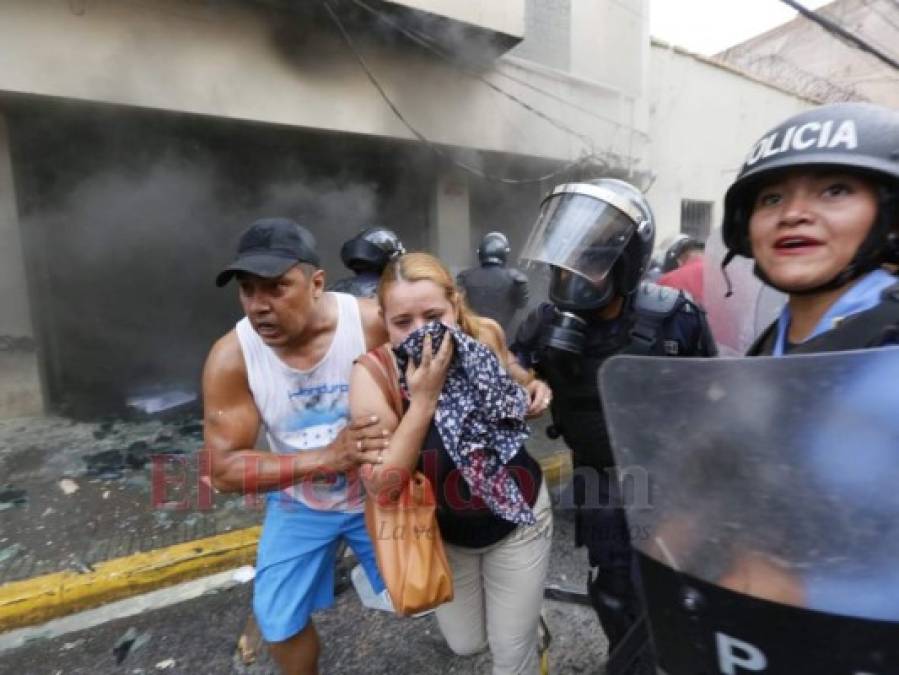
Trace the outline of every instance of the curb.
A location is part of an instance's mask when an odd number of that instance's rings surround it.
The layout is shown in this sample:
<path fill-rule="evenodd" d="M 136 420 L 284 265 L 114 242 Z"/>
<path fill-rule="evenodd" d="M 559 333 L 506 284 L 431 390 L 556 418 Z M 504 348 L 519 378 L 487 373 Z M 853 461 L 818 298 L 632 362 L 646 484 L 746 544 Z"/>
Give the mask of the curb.
<path fill-rule="evenodd" d="M 253 562 L 261 527 L 257 526 L 115 559 L 96 564 L 94 571 L 83 574 L 72 571 L 59 572 L 10 583 L 0 586 L 0 631 L 27 626 L 163 587 Z"/>
<path fill-rule="evenodd" d="M 32 625 L 199 577 L 254 563 L 261 525 L 97 563 L 91 572 L 64 571 L 0 585 L 0 632 Z M 560 485 L 571 473 L 569 454 L 564 452 L 539 459 L 547 483 L 551 488 Z"/>

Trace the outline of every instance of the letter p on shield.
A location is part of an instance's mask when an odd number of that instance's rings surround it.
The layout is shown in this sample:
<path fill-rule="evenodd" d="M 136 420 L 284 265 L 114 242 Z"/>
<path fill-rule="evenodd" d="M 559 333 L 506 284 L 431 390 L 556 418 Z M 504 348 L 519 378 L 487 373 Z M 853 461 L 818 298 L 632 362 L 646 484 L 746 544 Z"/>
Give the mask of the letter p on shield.
<path fill-rule="evenodd" d="M 740 675 L 741 672 L 748 671 L 761 672 L 767 667 L 767 660 L 764 654 L 756 647 L 748 643 L 721 633 L 716 633 L 716 638 L 720 672 L 726 675 Z"/>

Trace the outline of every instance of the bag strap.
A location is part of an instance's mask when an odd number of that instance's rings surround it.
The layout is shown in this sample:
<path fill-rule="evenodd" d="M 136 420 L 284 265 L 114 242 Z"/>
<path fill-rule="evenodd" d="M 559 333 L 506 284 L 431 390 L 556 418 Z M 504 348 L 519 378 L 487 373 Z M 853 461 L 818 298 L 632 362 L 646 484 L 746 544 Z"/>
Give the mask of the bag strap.
<path fill-rule="evenodd" d="M 357 361 L 369 371 L 378 386 L 382 391 L 389 405 L 399 419 L 403 417 L 404 409 L 403 398 L 399 383 L 399 373 L 393 356 L 388 345 L 382 345 L 361 356 Z"/>

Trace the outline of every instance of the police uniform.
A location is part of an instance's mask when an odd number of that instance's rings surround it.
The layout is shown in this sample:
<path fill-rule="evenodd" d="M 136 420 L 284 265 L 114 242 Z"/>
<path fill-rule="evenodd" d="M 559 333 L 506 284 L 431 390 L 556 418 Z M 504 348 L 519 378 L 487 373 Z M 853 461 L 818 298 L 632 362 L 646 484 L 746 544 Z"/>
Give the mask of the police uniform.
<path fill-rule="evenodd" d="M 888 491 L 895 482 L 895 374 L 899 368 L 894 350 L 874 349 L 899 343 L 899 282 L 883 265 L 899 265 L 899 112 L 871 104 L 843 103 L 814 108 L 789 118 L 764 135 L 752 148 L 725 197 L 722 237 L 727 251 L 723 268 L 736 256 L 754 257 L 750 227 L 760 191 L 767 184 L 812 176 L 859 176 L 872 188 L 878 207 L 867 234 L 845 266 L 811 288 L 779 285 L 757 264 L 754 272 L 767 285 L 796 297 L 829 298 L 828 306 L 803 342 L 789 343 L 790 303 L 749 349 L 748 356 L 810 355 L 802 359 L 775 359 L 752 365 L 729 359 L 718 367 L 697 369 L 695 391 L 705 391 L 716 382 L 737 382 L 720 401 L 704 398 L 697 407 L 679 410 L 685 426 L 709 418 L 706 434 L 721 434 L 722 443 L 692 442 L 677 459 L 677 467 L 653 466 L 668 448 L 649 447 L 667 418 L 633 420 L 633 387 L 625 368 L 606 370 L 603 385 L 616 387 L 623 399 L 610 415 L 621 454 L 655 472 L 658 494 L 670 495 L 683 489 L 684 465 L 714 490 L 681 503 L 706 550 L 655 560 L 643 555 L 643 575 L 656 655 L 671 674 L 706 672 L 899 672 L 899 650 L 893 650 L 899 592 L 890 527 L 896 520 L 896 501 Z M 811 205 L 806 220 L 780 213 L 779 228 L 819 228 L 825 204 Z M 665 387 L 688 375 L 670 369 L 656 374 Z M 702 513 L 721 529 L 703 534 Z M 824 358 L 811 353 L 871 350 L 868 354 L 832 354 Z"/>
<path fill-rule="evenodd" d="M 609 502 L 614 462 L 596 380 L 598 370 L 605 360 L 616 354 L 641 354 L 702 357 L 715 355 L 716 350 L 703 310 L 681 292 L 644 281 L 619 317 L 611 320 L 596 320 L 587 323 L 583 354 L 575 355 L 548 346 L 548 334 L 559 311 L 553 304 L 544 303 L 530 313 L 517 332 L 512 350 L 523 365 L 530 368 L 549 383 L 554 393 L 551 410 L 554 427 L 572 451 L 575 469 L 589 468 L 575 474 L 576 545 L 586 545 L 591 567 L 599 567 L 599 575 L 590 587 L 591 598 L 611 643 L 618 642 L 638 612 L 632 581 L 632 554 L 629 534 L 623 511 L 619 508 L 597 508 Z M 604 612 L 603 605 L 610 596 L 632 605 L 625 615 Z"/>
<path fill-rule="evenodd" d="M 528 279 L 523 273 L 516 269 L 507 268 L 497 263 L 488 263 L 463 271 L 457 276 L 457 283 L 464 289 L 468 304 L 477 314 L 494 319 L 503 327 L 504 331 L 509 331 L 516 312 L 527 304 L 528 294 Z"/>
<path fill-rule="evenodd" d="M 787 346 L 786 353 L 793 354 L 804 354 L 867 349 L 899 344 L 899 283 L 895 283 L 880 291 L 880 300 L 870 307 L 836 322 L 833 327 L 799 344 Z M 747 352 L 747 356 L 770 356 L 775 354 L 778 336 L 778 322 L 773 322 L 759 337 Z"/>
<path fill-rule="evenodd" d="M 572 451 L 574 467 L 573 494 L 576 507 L 576 545 L 586 545 L 591 566 L 600 568 L 596 577 L 591 573 L 587 592 L 609 642 L 608 672 L 616 675 L 654 669 L 647 639 L 641 636 L 642 612 L 635 588 L 636 573 L 631 539 L 612 469 L 615 465 L 597 383 L 598 368 L 611 356 L 622 353 L 667 356 L 712 356 L 716 349 L 703 312 L 684 292 L 641 281 L 649 266 L 656 232 L 654 215 L 644 193 L 631 184 L 617 179 L 601 178 L 556 186 L 544 200 L 541 211 L 522 252 L 522 259 L 549 266 L 549 301 L 532 312 L 518 330 L 512 349 L 523 365 L 548 381 L 553 390 L 551 435 L 560 434 Z M 615 319 L 599 319 L 612 306 L 621 306 Z"/>
<path fill-rule="evenodd" d="M 405 249 L 398 237 L 392 230 L 382 227 L 372 227 L 365 230 L 343 243 L 340 253 L 341 259 L 347 268 L 354 272 L 354 276 L 342 278 L 328 286 L 328 290 L 345 293 L 362 298 L 375 297 L 381 274 L 390 261 L 405 253 Z"/>

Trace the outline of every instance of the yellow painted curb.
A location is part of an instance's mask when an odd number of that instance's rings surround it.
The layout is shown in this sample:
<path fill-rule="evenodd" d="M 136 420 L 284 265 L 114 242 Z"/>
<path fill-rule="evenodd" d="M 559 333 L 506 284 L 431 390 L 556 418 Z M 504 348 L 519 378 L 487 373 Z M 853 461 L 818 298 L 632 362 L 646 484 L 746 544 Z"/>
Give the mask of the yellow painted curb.
<path fill-rule="evenodd" d="M 261 527 L 257 526 L 95 564 L 95 571 L 83 574 L 72 571 L 55 573 L 10 583 L 0 586 L 0 631 L 31 625 L 124 598 L 140 594 L 166 586 L 253 562 Z"/>
<path fill-rule="evenodd" d="M 64 571 L 0 585 L 0 632 L 42 622 L 181 582 L 254 562 L 261 527 L 256 526 L 94 564 L 94 572 L 82 574 L 74 571 Z M 571 474 L 570 454 L 566 451 L 540 459 L 547 485 L 556 488 Z"/>

